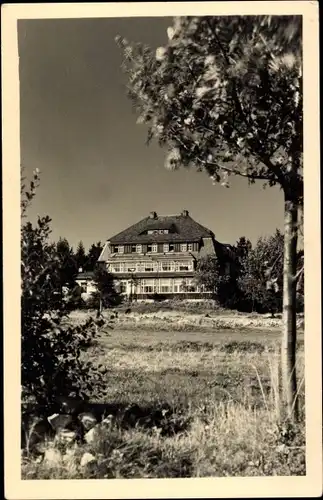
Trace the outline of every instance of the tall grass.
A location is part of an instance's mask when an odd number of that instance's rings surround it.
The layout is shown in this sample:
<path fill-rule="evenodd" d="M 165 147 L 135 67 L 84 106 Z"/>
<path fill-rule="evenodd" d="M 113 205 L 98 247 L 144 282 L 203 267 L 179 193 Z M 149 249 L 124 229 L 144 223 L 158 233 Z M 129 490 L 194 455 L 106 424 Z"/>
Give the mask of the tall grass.
<path fill-rule="evenodd" d="M 127 430 L 117 423 L 105 429 L 95 443 L 76 445 L 67 453 L 60 451 L 55 454 L 55 460 L 46 459 L 56 449 L 52 441 L 44 445 L 45 458 L 36 460 L 31 456 L 25 457 L 22 464 L 22 476 L 27 479 L 66 478 L 122 478 L 234 476 L 305 475 L 305 448 L 304 375 L 303 356 L 301 350 L 297 370 L 299 381 L 300 423 L 292 426 L 281 411 L 279 384 L 279 352 L 267 343 L 252 343 L 253 348 L 248 350 L 246 343 L 228 342 L 219 346 L 198 346 L 164 343 L 164 349 L 157 343 L 153 344 L 151 350 L 143 350 L 144 344 L 137 338 L 128 344 L 131 348 L 127 353 L 127 345 L 118 346 L 106 352 L 103 344 L 99 355 L 96 346 L 91 355 L 94 362 L 110 364 L 111 372 L 107 383 L 108 389 L 105 398 L 111 400 L 116 397 L 141 404 L 159 400 L 169 403 L 174 409 L 173 419 L 186 422 L 182 431 L 169 436 L 162 434 L 160 428 L 144 429 L 138 426 Z M 86 466 L 80 464 L 81 458 L 86 451 L 95 457 L 94 462 Z"/>

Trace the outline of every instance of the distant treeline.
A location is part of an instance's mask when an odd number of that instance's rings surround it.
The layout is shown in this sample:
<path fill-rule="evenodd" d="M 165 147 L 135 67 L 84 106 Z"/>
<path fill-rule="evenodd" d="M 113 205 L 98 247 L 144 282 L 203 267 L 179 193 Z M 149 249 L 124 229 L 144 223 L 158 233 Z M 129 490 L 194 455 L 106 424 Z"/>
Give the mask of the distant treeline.
<path fill-rule="evenodd" d="M 214 293 L 214 297 L 222 306 L 247 312 L 252 311 L 263 313 L 271 312 L 273 314 L 282 310 L 283 296 L 283 270 L 284 248 L 284 234 L 277 229 L 273 235 L 259 238 L 254 247 L 246 237 L 242 236 L 233 247 L 235 256 L 231 261 L 230 272 L 223 261 L 225 257 L 208 256 L 200 260 L 197 267 L 196 279 L 198 283 Z M 304 254 L 303 250 L 299 250 L 297 255 L 298 265 L 297 287 L 298 309 L 302 311 L 304 303 L 304 285 L 303 260 Z"/>

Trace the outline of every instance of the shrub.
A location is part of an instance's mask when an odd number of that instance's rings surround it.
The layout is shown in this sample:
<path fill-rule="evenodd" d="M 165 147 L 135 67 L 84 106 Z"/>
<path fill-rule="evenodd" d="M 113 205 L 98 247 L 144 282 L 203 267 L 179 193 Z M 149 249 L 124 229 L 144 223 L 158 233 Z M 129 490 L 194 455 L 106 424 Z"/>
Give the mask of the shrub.
<path fill-rule="evenodd" d="M 72 326 L 66 321 L 68 314 L 68 308 L 63 299 L 60 284 L 60 259 L 55 245 L 49 242 L 51 218 L 46 217 L 39 217 L 35 226 L 26 220 L 22 225 L 21 232 L 21 268 L 22 284 L 21 307 L 21 323 L 22 327 L 21 338 L 21 369 L 22 393 L 23 399 L 31 399 L 41 405 L 49 406 L 59 395 L 65 395 L 73 391 L 78 392 L 90 390 L 93 380 L 99 381 L 101 373 L 96 373 L 93 367 L 83 364 L 80 358 L 81 352 L 89 347 L 96 332 L 96 324 L 92 318 L 87 319 L 82 325 Z M 28 190 L 22 183 L 22 218 L 26 218 L 26 211 L 30 202 L 34 196 L 39 179 L 37 170 Z"/>

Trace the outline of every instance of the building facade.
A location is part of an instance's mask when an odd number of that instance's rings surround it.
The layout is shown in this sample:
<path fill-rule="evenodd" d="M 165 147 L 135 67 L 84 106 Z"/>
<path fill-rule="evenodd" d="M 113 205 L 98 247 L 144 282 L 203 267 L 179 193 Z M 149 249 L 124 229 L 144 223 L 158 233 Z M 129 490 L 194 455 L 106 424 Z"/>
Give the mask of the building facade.
<path fill-rule="evenodd" d="M 105 244 L 97 263 L 105 266 L 115 279 L 116 288 L 123 294 L 136 299 L 171 298 L 175 296 L 186 298 L 208 298 L 212 292 L 208 292 L 197 286 L 194 279 L 197 262 L 202 256 L 219 254 L 228 255 L 227 262 L 232 248 L 228 245 L 223 245 L 216 240 L 212 232 L 191 218 L 188 211 L 184 210 L 180 215 L 168 216 L 159 216 L 156 212 L 152 212 L 145 218 L 109 239 Z"/>
<path fill-rule="evenodd" d="M 76 284 L 81 287 L 83 293 L 90 296 L 93 293 L 97 291 L 97 288 L 93 279 L 93 275 L 94 273 L 89 271 L 85 271 L 84 272 L 82 268 L 80 268 L 78 274 L 75 279 Z"/>

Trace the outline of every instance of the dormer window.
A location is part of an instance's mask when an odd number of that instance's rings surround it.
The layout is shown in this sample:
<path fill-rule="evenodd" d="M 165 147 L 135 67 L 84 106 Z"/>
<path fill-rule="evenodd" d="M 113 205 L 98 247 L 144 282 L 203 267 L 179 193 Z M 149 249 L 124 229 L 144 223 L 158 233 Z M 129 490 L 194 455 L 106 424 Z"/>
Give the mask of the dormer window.
<path fill-rule="evenodd" d="M 153 244 L 152 247 L 152 252 L 157 253 L 158 249 L 158 248 L 157 244 Z"/>
<path fill-rule="evenodd" d="M 148 230 L 146 234 L 152 235 L 152 234 L 156 235 L 161 234 L 168 234 L 169 232 L 169 230 L 167 229 L 154 229 L 152 230 Z"/>
<path fill-rule="evenodd" d="M 181 252 L 186 252 L 187 250 L 187 245 L 188 244 L 184 243 L 182 244 L 181 245 Z"/>

